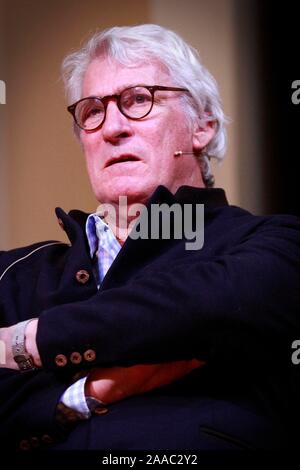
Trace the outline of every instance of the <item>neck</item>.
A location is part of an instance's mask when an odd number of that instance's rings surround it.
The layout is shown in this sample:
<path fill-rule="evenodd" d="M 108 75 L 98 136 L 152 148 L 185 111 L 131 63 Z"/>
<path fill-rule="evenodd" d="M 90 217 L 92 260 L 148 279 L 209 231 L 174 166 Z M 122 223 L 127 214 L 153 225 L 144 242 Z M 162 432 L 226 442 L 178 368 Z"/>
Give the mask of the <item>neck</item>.
<path fill-rule="evenodd" d="M 97 214 L 102 216 L 113 232 L 120 244 L 123 245 L 125 241 L 133 227 L 142 210 L 144 209 L 145 205 L 141 203 L 129 203 L 126 197 L 120 195 L 118 203 L 107 203 L 101 204 L 97 209 Z"/>
<path fill-rule="evenodd" d="M 118 202 L 115 201 L 107 203 L 100 204 L 97 210 L 97 213 L 103 216 L 121 245 L 123 245 L 135 224 L 136 220 L 140 215 L 149 197 L 145 198 L 140 196 L 132 198 L 125 196 L 119 196 Z M 174 194 L 183 184 L 200 188 L 205 187 L 199 166 L 197 167 L 199 171 L 195 174 L 191 174 L 189 179 L 187 181 L 175 183 L 169 190 Z"/>

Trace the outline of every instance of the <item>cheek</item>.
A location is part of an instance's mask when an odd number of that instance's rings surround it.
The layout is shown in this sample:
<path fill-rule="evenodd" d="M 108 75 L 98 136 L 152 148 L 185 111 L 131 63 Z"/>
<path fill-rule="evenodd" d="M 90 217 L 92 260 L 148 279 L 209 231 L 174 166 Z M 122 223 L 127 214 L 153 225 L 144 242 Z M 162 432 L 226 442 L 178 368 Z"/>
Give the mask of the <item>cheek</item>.
<path fill-rule="evenodd" d="M 162 156 L 158 159 L 161 160 L 162 157 L 165 160 L 171 154 L 172 148 L 172 143 L 175 137 L 174 133 L 172 129 L 165 120 L 164 120 L 154 126 L 149 126 L 149 128 L 144 130 L 143 135 L 141 136 L 146 146 L 149 146 L 149 151 L 151 148 L 155 158 L 155 156 Z"/>
<path fill-rule="evenodd" d="M 85 134 L 81 136 L 81 144 L 83 151 L 85 155 L 89 155 L 91 156 L 96 147 L 96 139 L 94 139 L 92 133 L 91 135 L 87 135 Z"/>
<path fill-rule="evenodd" d="M 187 116 L 182 112 L 178 111 L 178 109 L 174 110 L 171 109 L 164 117 L 163 121 L 159 127 L 159 133 L 162 142 L 165 147 L 167 144 L 170 148 L 174 148 L 174 146 L 192 144 L 192 133 L 191 128 L 187 122 Z"/>
<path fill-rule="evenodd" d="M 94 146 L 91 142 L 87 143 L 87 142 L 82 143 L 82 149 L 84 156 L 86 168 L 90 181 L 93 187 L 96 180 L 99 176 L 97 170 L 97 159 L 93 156 L 95 156 L 95 151 Z"/>
<path fill-rule="evenodd" d="M 86 138 L 86 135 L 85 137 L 81 139 L 81 143 L 83 154 L 84 154 L 87 166 L 89 169 L 93 164 L 94 161 L 95 163 L 97 152 L 97 144 L 96 140 L 90 138 Z"/>

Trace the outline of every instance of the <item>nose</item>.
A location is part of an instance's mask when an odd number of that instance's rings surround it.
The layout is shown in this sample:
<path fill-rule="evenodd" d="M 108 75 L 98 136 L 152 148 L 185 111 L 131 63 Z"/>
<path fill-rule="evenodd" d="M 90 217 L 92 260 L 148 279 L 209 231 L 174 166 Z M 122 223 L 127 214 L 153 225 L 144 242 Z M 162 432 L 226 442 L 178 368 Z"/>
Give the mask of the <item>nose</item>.
<path fill-rule="evenodd" d="M 111 100 L 107 105 L 106 111 L 106 115 L 105 120 L 102 126 L 102 134 L 103 138 L 106 142 L 110 142 L 114 144 L 118 143 L 121 139 L 126 138 L 131 136 L 133 132 L 131 124 L 129 119 L 121 113 L 115 101 Z"/>

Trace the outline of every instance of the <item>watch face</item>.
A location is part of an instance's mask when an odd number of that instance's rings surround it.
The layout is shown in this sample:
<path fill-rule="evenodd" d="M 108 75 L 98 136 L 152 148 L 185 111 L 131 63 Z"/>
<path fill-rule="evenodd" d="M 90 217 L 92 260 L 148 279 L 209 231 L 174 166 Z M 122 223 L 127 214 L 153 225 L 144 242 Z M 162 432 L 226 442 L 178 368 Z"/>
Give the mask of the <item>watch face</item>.
<path fill-rule="evenodd" d="M 30 357 L 23 354 L 18 355 L 14 356 L 14 359 L 18 364 L 28 360 L 29 358 Z"/>
<path fill-rule="evenodd" d="M 30 370 L 35 370 L 35 367 L 31 357 L 28 355 L 20 354 L 22 355 L 18 355 L 14 356 L 14 359 L 15 361 L 18 365 L 19 369 L 23 371 Z"/>

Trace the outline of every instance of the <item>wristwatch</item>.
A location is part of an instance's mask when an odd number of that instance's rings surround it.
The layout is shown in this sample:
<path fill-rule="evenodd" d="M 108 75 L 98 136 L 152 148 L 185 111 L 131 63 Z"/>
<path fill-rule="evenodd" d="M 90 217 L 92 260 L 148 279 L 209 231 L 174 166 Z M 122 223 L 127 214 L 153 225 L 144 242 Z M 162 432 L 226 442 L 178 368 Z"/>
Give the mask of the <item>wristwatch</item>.
<path fill-rule="evenodd" d="M 15 330 L 12 341 L 12 351 L 13 357 L 19 368 L 23 372 L 31 371 L 36 369 L 32 356 L 26 351 L 25 344 L 25 330 L 28 323 L 34 319 L 30 319 L 18 323 L 15 328 Z"/>

